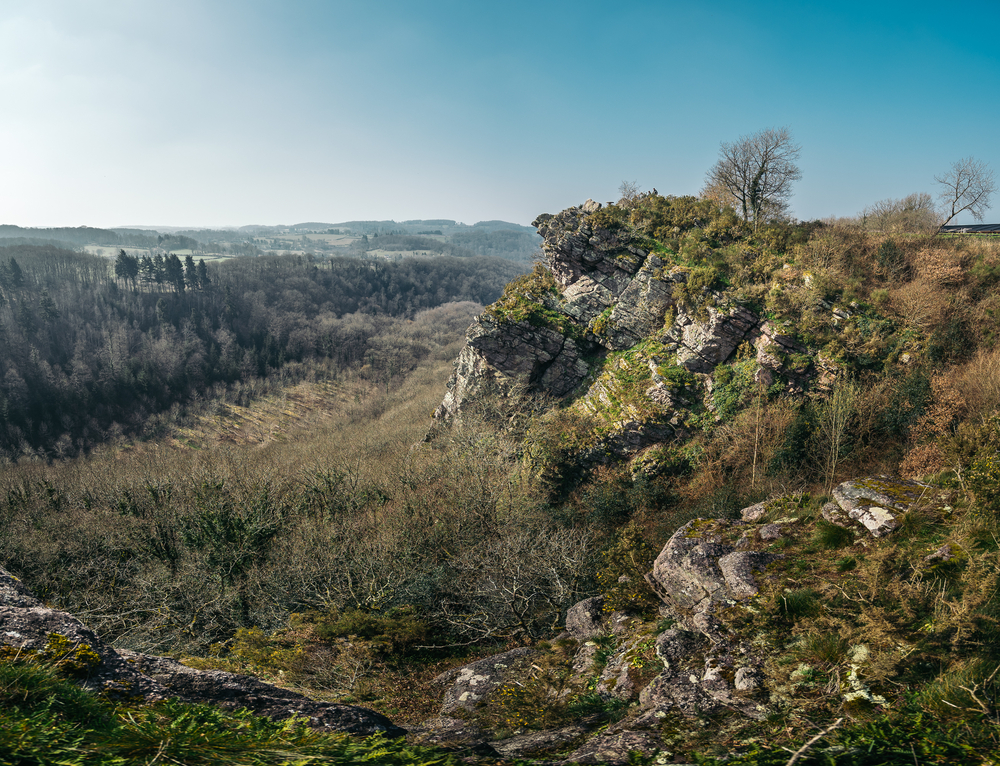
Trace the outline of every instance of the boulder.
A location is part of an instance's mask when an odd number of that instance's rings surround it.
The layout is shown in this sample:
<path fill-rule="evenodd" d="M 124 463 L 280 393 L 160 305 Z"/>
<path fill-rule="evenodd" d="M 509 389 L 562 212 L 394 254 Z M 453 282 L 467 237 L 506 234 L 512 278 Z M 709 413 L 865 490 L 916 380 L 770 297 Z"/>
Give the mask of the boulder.
<path fill-rule="evenodd" d="M 487 732 L 478 726 L 462 719 L 440 716 L 410 727 L 407 736 L 407 741 L 414 744 L 440 747 L 455 751 L 466 752 L 489 757 L 498 757 L 499 753 L 488 743 L 489 736 Z"/>
<path fill-rule="evenodd" d="M 596 596 L 579 602 L 566 611 L 566 629 L 574 639 L 584 642 L 594 637 L 605 633 L 603 605 L 605 600 L 603 596 Z"/>
<path fill-rule="evenodd" d="M 840 483 L 833 491 L 834 498 L 841 510 L 851 519 L 859 523 L 876 538 L 884 537 L 899 527 L 899 518 L 927 494 L 929 487 L 918 482 L 886 477 L 869 477 Z"/>
<path fill-rule="evenodd" d="M 653 571 L 646 576 L 649 583 L 665 602 L 685 613 L 701 611 L 714 600 L 726 598 L 726 583 L 718 562 L 721 557 L 734 551 L 732 546 L 703 536 L 700 530 L 711 528 L 717 523 L 696 518 L 678 529 L 666 544 L 654 562 Z"/>
<path fill-rule="evenodd" d="M 741 510 L 741 518 L 743 521 L 754 522 L 760 521 L 767 513 L 767 502 L 765 501 L 750 506 Z"/>
<path fill-rule="evenodd" d="M 618 733 L 608 733 L 593 737 L 563 760 L 559 764 L 627 764 L 631 762 L 630 753 L 637 752 L 653 755 L 664 747 L 663 739 L 653 732 L 643 731 L 626 731 Z"/>
<path fill-rule="evenodd" d="M 758 594 L 758 589 L 754 574 L 761 571 L 774 561 L 783 558 L 779 555 L 766 552 L 748 551 L 737 551 L 720 557 L 718 562 L 729 594 L 733 599 L 744 600 Z"/>
<path fill-rule="evenodd" d="M 445 716 L 460 710 L 472 710 L 479 703 L 502 685 L 518 662 L 534 651 L 531 647 L 524 647 L 489 657 L 449 671 L 437 677 L 434 682 L 448 684 L 442 704 L 441 715 Z"/>
<path fill-rule="evenodd" d="M 577 723 L 563 728 L 521 734 L 497 741 L 489 742 L 493 749 L 502 756 L 508 759 L 518 759 L 536 755 L 543 755 L 565 747 L 585 738 L 591 731 L 590 727 L 581 723 Z"/>
<path fill-rule="evenodd" d="M 695 620 L 700 615 L 708 615 L 713 603 L 728 600 L 744 600 L 756 595 L 758 591 L 754 575 L 780 557 L 776 554 L 754 551 L 739 551 L 733 546 L 721 541 L 718 532 L 731 526 L 732 522 L 696 519 L 677 530 L 664 547 L 654 563 L 652 572 L 646 576 L 652 587 L 665 602 L 686 618 L 687 627 L 694 627 L 703 622 Z"/>
<path fill-rule="evenodd" d="M 735 306 L 724 311 L 708 306 L 706 320 L 699 320 L 685 312 L 680 312 L 667 338 L 675 345 L 678 363 L 692 372 L 709 373 L 719 364 L 725 361 L 757 326 L 757 316 L 746 308 Z"/>

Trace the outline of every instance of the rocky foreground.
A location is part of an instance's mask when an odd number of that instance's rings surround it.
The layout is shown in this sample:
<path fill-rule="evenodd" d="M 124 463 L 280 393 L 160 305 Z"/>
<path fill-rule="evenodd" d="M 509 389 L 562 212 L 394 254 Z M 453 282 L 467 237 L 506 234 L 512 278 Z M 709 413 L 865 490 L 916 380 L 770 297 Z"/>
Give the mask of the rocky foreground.
<path fill-rule="evenodd" d="M 496 758 L 538 757 L 562 763 L 626 763 L 630 752 L 670 752 L 672 741 L 665 720 L 693 722 L 718 712 L 759 720 L 774 710 L 782 684 L 769 676 L 769 647 L 733 627 L 755 612 L 755 599 L 763 588 L 773 588 L 787 576 L 787 560 L 778 543 L 802 536 L 807 528 L 798 517 L 785 515 L 781 499 L 745 508 L 739 520 L 693 520 L 678 530 L 665 545 L 646 578 L 661 600 L 659 631 L 624 612 L 608 612 L 602 596 L 586 599 L 569 610 L 562 640 L 574 649 L 567 687 L 588 685 L 605 698 L 622 702 L 626 714 L 609 726 L 607 717 L 595 715 L 552 730 L 492 730 L 479 714 L 504 687 L 530 682 L 547 647 L 523 647 L 449 671 L 438 679 L 444 688 L 440 716 L 409 728 L 410 739 Z M 0 644 L 15 652 L 43 652 L 58 638 L 66 656 L 75 658 L 81 684 L 94 692 L 151 703 L 170 697 L 232 709 L 242 708 L 277 719 L 303 715 L 317 728 L 360 735 L 404 736 L 408 732 L 376 712 L 359 707 L 319 702 L 244 675 L 192 669 L 169 659 L 114 648 L 69 613 L 46 607 L 14 576 L 0 568 Z M 899 519 L 915 506 L 941 502 L 928 486 L 881 477 L 840 484 L 822 515 L 831 523 L 872 541 L 890 534 L 899 526 Z M 652 645 L 660 668 L 653 673 L 635 673 L 635 660 L 644 644 Z M 860 676 L 840 693 L 847 695 L 868 693 Z M 927 556 L 929 566 L 952 555 L 944 549 Z M 601 643 L 615 646 L 609 656 L 598 657 Z"/>

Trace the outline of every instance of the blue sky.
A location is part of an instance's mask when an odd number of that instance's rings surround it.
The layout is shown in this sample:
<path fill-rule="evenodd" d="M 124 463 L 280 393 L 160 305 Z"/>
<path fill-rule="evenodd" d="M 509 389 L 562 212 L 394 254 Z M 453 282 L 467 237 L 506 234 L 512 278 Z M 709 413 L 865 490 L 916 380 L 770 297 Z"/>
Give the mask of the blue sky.
<path fill-rule="evenodd" d="M 497 218 L 522 223 L 591 198 L 610 201 L 624 179 L 666 194 L 697 194 L 722 142 L 771 126 L 788 126 L 803 150 L 791 211 L 801 219 L 853 214 L 876 200 L 936 189 L 933 179 L 961 157 L 976 156 L 1000 172 L 1000 52 L 998 3 L 846 2 L 546 2 L 290 0 L 267 2 L 215 0 L 130 1 L 6 0 L 0 14 L 0 222 L 24 225 L 156 225 L 217 226 L 373 219 L 453 218 L 467 223 Z M 1000 221 L 1000 198 L 990 218 Z"/>

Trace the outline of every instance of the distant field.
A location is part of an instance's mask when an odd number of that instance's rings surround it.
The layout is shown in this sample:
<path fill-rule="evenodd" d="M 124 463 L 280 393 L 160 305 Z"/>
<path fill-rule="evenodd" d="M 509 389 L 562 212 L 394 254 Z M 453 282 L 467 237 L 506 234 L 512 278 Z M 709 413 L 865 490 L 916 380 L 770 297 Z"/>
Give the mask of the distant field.
<path fill-rule="evenodd" d="M 365 252 L 368 257 L 379 257 L 393 259 L 411 257 L 438 257 L 442 254 L 431 250 L 392 250 L 372 249 Z"/>
<path fill-rule="evenodd" d="M 266 237 L 261 237 L 255 238 L 265 241 L 277 242 L 286 241 L 298 242 L 309 241 L 317 242 L 321 241 L 332 245 L 339 246 L 347 245 L 361 238 L 360 237 L 351 235 L 341 234 L 294 234 L 290 233 Z"/>
<path fill-rule="evenodd" d="M 87 245 L 82 249 L 88 253 L 111 259 L 116 258 L 120 249 L 132 256 L 139 257 L 151 255 L 151 250 L 147 248 L 131 247 L 127 246 L 121 247 L 115 247 L 92 245 Z M 191 254 L 199 259 L 203 259 L 207 262 L 225 260 L 236 257 L 228 254 L 214 253 L 198 253 L 189 249 L 170 251 L 181 258 Z"/>

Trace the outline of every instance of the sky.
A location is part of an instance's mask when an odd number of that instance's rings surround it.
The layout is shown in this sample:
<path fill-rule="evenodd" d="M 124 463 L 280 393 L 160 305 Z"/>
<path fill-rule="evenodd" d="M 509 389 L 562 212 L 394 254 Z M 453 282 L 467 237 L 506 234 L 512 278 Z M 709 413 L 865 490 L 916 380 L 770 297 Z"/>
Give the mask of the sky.
<path fill-rule="evenodd" d="M 625 0 L 471 2 L 467 0 L 3 0 L 0 11 L 0 222 L 28 226 L 220 226 L 444 218 L 470 223 L 497 218 L 522 224 L 587 200 L 615 200 L 623 180 L 670 195 L 698 194 L 722 144 L 769 127 L 787 127 L 801 148 L 801 173 L 790 203 L 799 220 L 852 215 L 876 201 L 922 191 L 938 194 L 934 177 L 970 155 L 1000 171 L 1000 2 L 972 0 L 954 6 L 910 0 L 818 2 Z M 1000 221 L 1000 198 L 986 221 Z"/>

